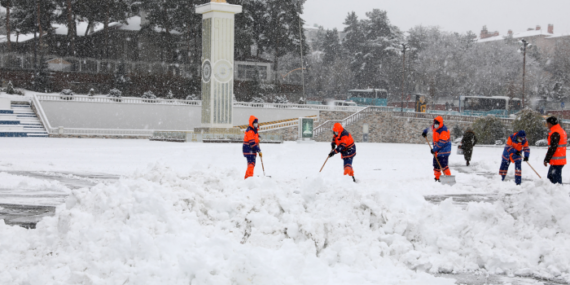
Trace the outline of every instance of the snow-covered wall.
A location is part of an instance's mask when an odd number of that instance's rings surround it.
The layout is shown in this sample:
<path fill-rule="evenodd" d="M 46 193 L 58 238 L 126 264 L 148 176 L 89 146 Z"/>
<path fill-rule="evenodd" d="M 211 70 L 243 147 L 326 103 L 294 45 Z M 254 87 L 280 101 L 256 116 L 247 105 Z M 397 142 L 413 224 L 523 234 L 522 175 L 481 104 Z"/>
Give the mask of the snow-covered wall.
<path fill-rule="evenodd" d="M 201 106 L 191 106 L 156 104 L 101 103 L 97 102 L 53 101 L 41 101 L 42 107 L 52 127 L 96 129 L 126 129 L 173 130 L 190 130 L 200 126 Z"/>
<path fill-rule="evenodd" d="M 146 104 L 113 103 L 96 102 L 60 101 L 42 101 L 41 105 L 52 127 L 95 129 L 126 129 L 135 130 L 139 129 L 158 130 L 191 130 L 200 126 L 201 114 L 201 106 L 186 105 Z M 320 114 L 318 110 L 239 107 L 234 107 L 234 125 L 247 125 L 250 116 L 255 115 L 262 122 L 267 122 L 316 115 Z"/>

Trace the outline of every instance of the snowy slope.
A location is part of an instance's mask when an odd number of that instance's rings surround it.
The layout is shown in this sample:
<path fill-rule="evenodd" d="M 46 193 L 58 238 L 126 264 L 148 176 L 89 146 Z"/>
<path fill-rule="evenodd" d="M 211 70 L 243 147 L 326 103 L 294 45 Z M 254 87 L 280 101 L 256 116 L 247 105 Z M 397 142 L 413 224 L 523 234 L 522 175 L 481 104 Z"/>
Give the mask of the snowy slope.
<path fill-rule="evenodd" d="M 65 204 L 58 208 L 56 216 L 46 218 L 33 230 L 0 225 L 0 283 L 57 284 L 233 284 L 454 284 L 453 280 L 434 277 L 427 273 L 450 272 L 478 272 L 525 276 L 529 275 L 570 280 L 570 202 L 568 186 L 553 186 L 535 176 L 523 165 L 523 187 L 516 187 L 512 181 L 503 183 L 495 174 L 498 170 L 502 148 L 475 148 L 473 168 L 458 167 L 462 160 L 455 154 L 450 161 L 459 183 L 451 188 L 433 182 L 429 148 L 419 145 L 359 144 L 354 164 L 356 175 L 362 181 L 356 185 L 342 175 L 342 163 L 338 157 L 331 159 L 319 175 L 318 171 L 328 152 L 329 144 L 300 145 L 293 143 L 263 146 L 265 167 L 270 178 L 264 178 L 258 164 L 255 178 L 243 182 L 245 163 L 239 145 L 185 144 L 137 141 L 52 139 L 24 140 L 4 140 L 0 158 L 0 170 L 84 171 L 123 174 L 123 179 L 73 191 Z M 427 202 L 423 195 L 478 193 L 496 196 L 496 201 L 458 204 L 449 199 L 439 204 Z M 546 150 L 532 148 L 531 162 L 537 167 Z M 10 174 L 1 174 L 10 182 Z M 14 188 L 16 182 L 4 186 Z"/>

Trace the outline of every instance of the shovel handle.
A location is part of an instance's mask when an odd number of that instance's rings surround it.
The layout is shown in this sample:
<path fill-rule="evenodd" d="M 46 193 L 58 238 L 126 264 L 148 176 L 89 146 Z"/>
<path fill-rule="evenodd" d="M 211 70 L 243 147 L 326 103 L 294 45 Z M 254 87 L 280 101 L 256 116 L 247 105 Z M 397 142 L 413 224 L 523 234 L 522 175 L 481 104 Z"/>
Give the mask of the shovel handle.
<path fill-rule="evenodd" d="M 443 174 L 446 176 L 445 172 L 443 172 L 443 169 L 438 159 L 437 160 L 437 156 L 434 152 L 434 157 L 440 168 L 441 169 L 442 169 Z M 427 143 L 430 148 L 430 150 L 433 150 L 427 138 L 428 137 L 424 137 Z"/>
<path fill-rule="evenodd" d="M 322 171 L 327 162 L 329 158 L 327 155 L 327 158 L 324 163 L 319 172 L 323 172 Z"/>
<path fill-rule="evenodd" d="M 537 175 L 541 180 L 542 178 L 538 173 L 527 160 L 527 163 L 531 168 Z"/>
<path fill-rule="evenodd" d="M 261 162 L 264 175 L 265 176 L 266 176 L 265 173 L 263 159 L 261 155 L 260 158 Z"/>

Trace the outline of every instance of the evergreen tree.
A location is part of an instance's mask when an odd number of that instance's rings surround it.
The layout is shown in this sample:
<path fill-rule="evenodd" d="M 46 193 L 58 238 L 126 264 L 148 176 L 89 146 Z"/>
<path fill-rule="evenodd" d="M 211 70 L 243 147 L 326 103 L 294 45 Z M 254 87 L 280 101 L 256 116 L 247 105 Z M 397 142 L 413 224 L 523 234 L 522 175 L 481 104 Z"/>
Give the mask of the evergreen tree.
<path fill-rule="evenodd" d="M 50 74 L 48 68 L 48 64 L 46 60 L 44 58 L 43 53 L 40 58 L 39 66 L 38 70 L 36 70 L 35 74 L 34 87 L 35 91 L 48 93 L 50 90 Z"/>
<path fill-rule="evenodd" d="M 355 58 L 357 53 L 362 53 L 362 48 L 364 44 L 365 40 L 364 34 L 361 22 L 359 21 L 358 17 L 355 12 L 350 12 L 344 22 L 345 27 L 344 31 L 346 35 L 343 41 L 343 45 L 345 49 L 348 53 L 351 58 Z"/>
<path fill-rule="evenodd" d="M 341 57 L 342 51 L 342 47 L 338 36 L 338 32 L 336 28 L 335 29 L 326 31 L 324 40 L 323 45 L 323 49 L 324 53 L 323 62 L 326 65 L 331 65 L 335 63 L 337 59 Z"/>
<path fill-rule="evenodd" d="M 114 88 L 121 90 L 129 90 L 130 85 L 131 81 L 129 76 L 128 75 L 126 69 L 126 65 L 124 61 L 121 61 L 118 66 L 117 70 L 114 75 Z M 128 95 L 128 92 L 124 92 L 127 93 Z"/>
<path fill-rule="evenodd" d="M 301 42 L 303 43 L 303 51 L 305 54 L 309 51 L 305 37 L 304 32 L 300 31 L 300 26 L 304 25 L 304 21 L 300 17 L 302 10 L 302 6 L 305 0 L 266 0 L 266 16 L 268 23 L 264 34 L 265 36 L 261 44 L 269 50 L 274 58 L 274 63 L 273 67 L 276 81 L 278 78 L 279 62 L 279 58 L 289 53 L 300 54 Z"/>

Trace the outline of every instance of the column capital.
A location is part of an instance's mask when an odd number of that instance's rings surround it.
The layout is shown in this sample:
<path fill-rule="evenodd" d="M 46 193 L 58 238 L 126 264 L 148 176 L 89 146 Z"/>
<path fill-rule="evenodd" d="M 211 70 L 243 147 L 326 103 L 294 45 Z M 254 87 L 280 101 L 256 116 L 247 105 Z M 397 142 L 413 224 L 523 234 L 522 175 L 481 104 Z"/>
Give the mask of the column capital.
<path fill-rule="evenodd" d="M 207 3 L 196 7 L 196 13 L 201 14 L 206 14 L 212 12 L 222 12 L 234 14 L 237 14 L 242 12 L 242 6 L 229 4 L 223 0 L 214 0 L 213 2 Z"/>

